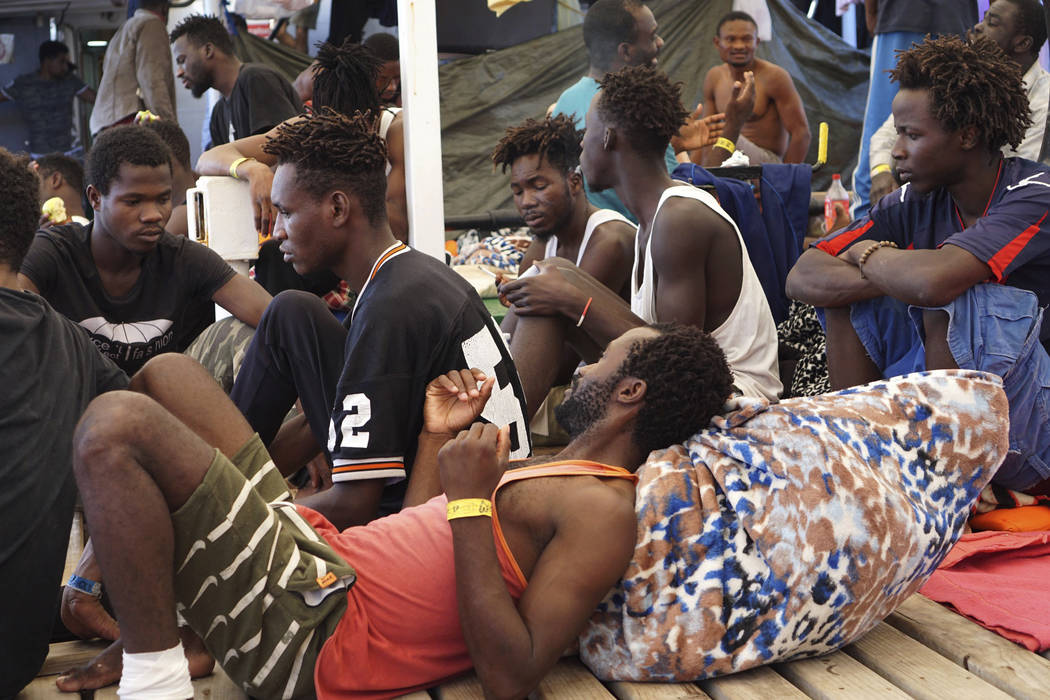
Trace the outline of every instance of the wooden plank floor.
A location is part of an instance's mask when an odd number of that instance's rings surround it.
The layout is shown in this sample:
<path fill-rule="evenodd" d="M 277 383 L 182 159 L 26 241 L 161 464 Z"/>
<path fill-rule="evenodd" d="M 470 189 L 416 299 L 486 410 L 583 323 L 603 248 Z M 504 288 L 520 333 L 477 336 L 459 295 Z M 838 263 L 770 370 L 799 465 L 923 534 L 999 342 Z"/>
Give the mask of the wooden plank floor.
<path fill-rule="evenodd" d="M 994 698 L 1050 698 L 1050 661 L 1006 640 L 918 594 L 863 638 L 834 654 L 756 669 L 695 684 L 655 684 L 619 682 L 601 683 L 575 657 L 563 659 L 530 697 L 536 700 L 726 700 L 813 699 L 818 700 L 920 698 L 960 700 Z M 56 691 L 53 675 L 85 661 L 106 646 L 102 643 L 71 642 L 53 645 L 41 676 L 18 696 L 18 700 L 72 697 Z M 472 673 L 441 686 L 404 696 L 402 700 L 482 700 L 480 683 Z M 195 682 L 196 697 L 217 700 L 243 700 L 246 696 L 218 668 L 215 674 Z M 116 699 L 115 686 L 95 693 L 98 700 Z"/>

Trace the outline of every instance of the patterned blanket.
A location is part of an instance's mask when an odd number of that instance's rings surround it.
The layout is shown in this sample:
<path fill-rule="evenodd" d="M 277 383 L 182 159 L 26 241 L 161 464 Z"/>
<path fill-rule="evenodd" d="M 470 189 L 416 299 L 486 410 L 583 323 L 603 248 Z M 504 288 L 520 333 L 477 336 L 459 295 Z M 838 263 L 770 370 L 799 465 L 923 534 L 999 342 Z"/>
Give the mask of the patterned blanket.
<path fill-rule="evenodd" d="M 998 377 L 971 371 L 940 371 L 914 374 L 822 396 L 790 399 L 775 405 L 747 399 L 684 444 L 651 455 L 639 472 L 636 503 L 639 525 L 635 555 L 621 583 L 606 597 L 580 638 L 581 658 L 599 678 L 612 680 L 689 681 L 743 670 L 758 665 L 830 652 L 860 637 L 919 589 L 956 541 L 976 498 L 1007 452 L 1007 405 Z"/>

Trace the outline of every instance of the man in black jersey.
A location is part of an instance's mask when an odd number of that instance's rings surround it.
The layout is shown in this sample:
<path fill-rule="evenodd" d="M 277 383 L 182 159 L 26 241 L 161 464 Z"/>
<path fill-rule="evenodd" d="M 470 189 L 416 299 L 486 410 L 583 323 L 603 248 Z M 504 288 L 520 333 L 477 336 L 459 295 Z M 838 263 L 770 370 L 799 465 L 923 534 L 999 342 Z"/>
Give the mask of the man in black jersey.
<path fill-rule="evenodd" d="M 301 500 L 342 529 L 425 500 L 440 492 L 436 473 L 411 475 L 418 440 L 446 440 L 447 436 L 420 436 L 425 387 L 434 377 L 461 366 L 476 367 L 497 381 L 483 418 L 497 425 L 511 425 L 512 457 L 528 456 L 530 449 L 522 390 L 512 361 L 499 330 L 472 288 L 447 266 L 400 243 L 391 232 L 385 211 L 385 146 L 365 118 L 347 118 L 328 109 L 314 117 L 283 125 L 265 147 L 278 161 L 271 197 L 278 212 L 274 235 L 286 260 L 301 274 L 327 268 L 360 294 L 344 328 L 315 296 L 293 291 L 278 295 L 261 322 L 230 396 L 270 449 L 281 473 L 290 474 L 323 449 L 331 469 L 332 487 Z M 305 412 L 282 427 L 282 418 L 298 396 Z"/>

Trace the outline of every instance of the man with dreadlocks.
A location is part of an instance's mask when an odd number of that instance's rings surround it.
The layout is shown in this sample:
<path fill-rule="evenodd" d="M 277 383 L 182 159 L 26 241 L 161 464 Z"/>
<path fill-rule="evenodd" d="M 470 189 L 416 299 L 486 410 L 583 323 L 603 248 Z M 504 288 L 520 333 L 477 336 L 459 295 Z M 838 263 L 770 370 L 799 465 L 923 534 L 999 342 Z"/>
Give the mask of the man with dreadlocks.
<path fill-rule="evenodd" d="M 634 226 L 615 210 L 597 208 L 588 201 L 579 167 L 580 136 L 571 117 L 560 115 L 540 121 L 529 119 L 522 124 L 508 129 L 492 154 L 492 160 L 505 171 L 510 167 L 510 186 L 515 205 L 535 238 L 520 262 L 519 275 L 525 275 L 540 260 L 557 257 L 572 261 L 607 287 L 626 299 L 633 254 Z M 556 384 L 566 385 L 581 357 L 570 348 L 567 348 Z M 513 335 L 518 319 L 512 308 L 503 322 L 503 330 Z M 526 396 L 528 406 L 535 411 L 544 396 Z M 529 351 L 524 354 L 525 358 L 537 357 L 546 353 Z"/>
<path fill-rule="evenodd" d="M 1010 405 L 1010 453 L 992 481 L 1008 489 L 1035 494 L 1050 493 L 1050 428 L 1045 407 L 1050 404 L 1050 324 L 1042 323 L 1042 310 L 1050 301 L 1050 168 L 1024 159 L 1003 157 L 1003 144 L 1018 145 L 1031 119 L 1020 69 L 986 36 L 969 43 L 954 37 L 927 40 L 900 55 L 892 77 L 901 87 L 892 105 L 897 137 L 892 154 L 904 187 L 884 197 L 868 216 L 825 238 L 802 255 L 786 281 L 789 296 L 825 309 L 829 374 L 834 389 L 919 370 L 962 367 L 1000 374 Z"/>
<path fill-rule="evenodd" d="M 680 87 L 652 67 L 630 67 L 605 76 L 589 110 L 581 158 L 582 173 L 594 189 L 613 189 L 639 220 L 629 306 L 613 292 L 568 261 L 554 260 L 536 264 L 542 271 L 499 287 L 520 319 L 512 347 L 529 398 L 550 388 L 558 367 L 543 358 L 541 349 L 569 342 L 586 358 L 629 328 L 657 322 L 689 323 L 710 333 L 725 351 L 738 390 L 745 395 L 775 399 L 782 389 L 778 376 L 776 331 L 770 310 L 736 224 L 705 191 L 671 180 L 663 163 L 663 151 L 687 116 L 680 102 Z M 530 338 L 531 349 L 519 342 L 518 336 Z"/>
<path fill-rule="evenodd" d="M 404 149 L 402 118 L 398 109 L 381 108 L 375 81 L 382 62 L 368 49 L 347 39 L 339 46 L 325 42 L 320 47 L 314 64 L 313 107 L 318 111 L 328 107 L 349 117 L 356 112 L 370 113 L 376 122 L 376 129 L 386 145 L 386 198 L 387 218 L 395 237 L 407 243 L 408 233 Z M 277 132 L 275 127 L 267 133 L 237 140 L 206 151 L 198 158 L 197 169 L 201 175 L 231 175 L 249 182 L 257 231 L 268 232 L 276 214 L 270 196 L 276 159 L 264 150 L 264 144 Z"/>

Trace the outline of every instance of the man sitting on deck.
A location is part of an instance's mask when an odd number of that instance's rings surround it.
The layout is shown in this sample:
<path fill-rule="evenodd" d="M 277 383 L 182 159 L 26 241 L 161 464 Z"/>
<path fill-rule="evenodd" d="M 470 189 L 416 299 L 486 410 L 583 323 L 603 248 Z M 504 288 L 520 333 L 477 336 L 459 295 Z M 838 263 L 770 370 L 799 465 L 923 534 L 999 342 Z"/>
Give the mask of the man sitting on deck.
<path fill-rule="evenodd" d="M 1019 144 L 1031 119 L 1020 68 L 986 36 L 969 43 L 957 38 L 930 39 L 900 54 L 892 78 L 901 85 L 892 107 L 897 139 L 892 154 L 904 187 L 884 197 L 869 215 L 821 241 L 801 256 L 786 281 L 789 296 L 825 309 L 829 374 L 833 390 L 924 369 L 973 368 L 1001 375 L 1010 406 L 1010 453 L 992 481 L 1009 489 L 1034 494 L 1050 493 L 1050 429 L 1045 408 L 1050 404 L 1050 325 L 1042 321 L 1042 311 L 1050 301 L 1050 168 L 1021 158 L 1003 158 L 1001 146 Z"/>
<path fill-rule="evenodd" d="M 36 674 L 46 656 L 57 609 L 57 594 L 69 536 L 76 492 L 72 471 L 72 433 L 85 407 L 98 393 L 127 387 L 128 379 L 111 361 L 99 354 L 82 330 L 54 310 L 39 296 L 22 290 L 17 278 L 21 261 L 31 245 L 39 218 L 38 180 L 27 164 L 0 148 L 0 186 L 5 204 L 0 222 L 0 383 L 4 388 L 3 418 L 0 422 L 0 475 L 4 487 L 0 494 L 0 584 L 7 593 L 0 602 L 0 697 L 14 697 Z"/>
<path fill-rule="evenodd" d="M 281 126 L 265 148 L 278 164 L 271 195 L 278 212 L 274 235 L 284 256 L 299 274 L 328 269 L 359 294 L 344 327 L 317 296 L 299 291 L 284 291 L 270 304 L 248 351 L 231 395 L 285 473 L 293 472 L 323 450 L 335 484 L 305 502 L 342 529 L 399 510 L 403 502 L 416 505 L 439 492 L 437 479 L 412 475 L 426 383 L 438 375 L 463 366 L 478 367 L 499 382 L 482 418 L 511 428 L 512 454 L 521 458 L 531 451 L 519 378 L 499 329 L 472 287 L 442 262 L 414 250 L 395 239 L 386 218 L 384 168 L 386 151 L 367 114 L 349 118 L 327 110 Z M 305 413 L 281 427 L 283 418 L 298 396 Z"/>
<path fill-rule="evenodd" d="M 770 309 L 736 225 L 706 191 L 670 180 L 661 155 L 687 115 L 680 102 L 680 87 L 652 68 L 637 67 L 606 75 L 588 113 L 580 165 L 591 187 L 615 190 L 639 220 L 630 306 L 609 289 L 568 261 L 556 260 L 538 264 L 542 272 L 500 286 L 519 319 L 511 350 L 524 384 L 530 410 L 534 410 L 555 379 L 559 358 L 548 351 L 568 341 L 585 358 L 596 356 L 599 349 L 628 329 L 654 322 L 687 323 L 710 332 L 726 354 L 738 390 L 745 395 L 774 399 L 781 391 L 777 365 L 777 337 Z"/>
<path fill-rule="evenodd" d="M 165 229 L 172 207 L 172 170 L 170 150 L 159 136 L 143 126 L 128 125 L 110 128 L 98 136 L 87 161 L 87 197 L 95 213 L 94 222 L 86 226 L 74 223 L 40 230 L 22 264 L 20 281 L 25 289 L 41 294 L 55 309 L 86 329 L 99 349 L 130 375 L 157 353 L 183 351 L 214 319 L 214 304 L 221 305 L 246 324 L 255 328 L 271 296 L 247 276 L 239 275 L 213 251 L 193 241 L 170 234 Z"/>
<path fill-rule="evenodd" d="M 515 205 L 534 237 L 519 266 L 519 275 L 529 274 L 534 262 L 558 256 L 571 261 L 625 299 L 629 293 L 629 277 L 633 260 L 634 226 L 617 211 L 598 208 L 588 202 L 579 168 L 580 138 L 572 119 L 560 115 L 540 122 L 532 119 L 509 129 L 492 154 L 493 163 L 511 171 L 510 185 Z M 567 384 L 581 358 L 568 346 L 556 384 Z M 501 328 L 513 336 L 518 316 L 510 309 Z"/>
<path fill-rule="evenodd" d="M 176 605 L 226 671 L 252 697 L 391 697 L 433 684 L 475 666 L 487 695 L 523 697 L 538 684 L 577 636 L 601 599 L 627 568 L 635 544 L 633 473 L 652 450 L 679 442 L 707 423 L 729 394 L 732 378 L 718 345 L 694 327 L 635 328 L 612 342 L 599 362 L 581 369 L 560 413 L 573 440 L 551 463 L 508 470 L 509 432 L 481 422 L 464 431 L 490 397 L 496 378 L 465 370 L 450 372 L 429 383 L 423 429 L 449 437 L 440 449 L 431 441 L 417 468 L 439 472 L 444 495 L 381 520 L 340 532 L 316 511 L 293 506 L 281 478 L 257 436 L 205 372 L 185 357 L 165 356 L 149 364 L 138 377 L 148 396 L 123 391 L 100 398 L 88 408 L 76 437 L 76 471 L 97 555 L 126 643 L 120 694 L 164 693 L 163 697 L 187 697 L 194 693 L 176 629 Z"/>

